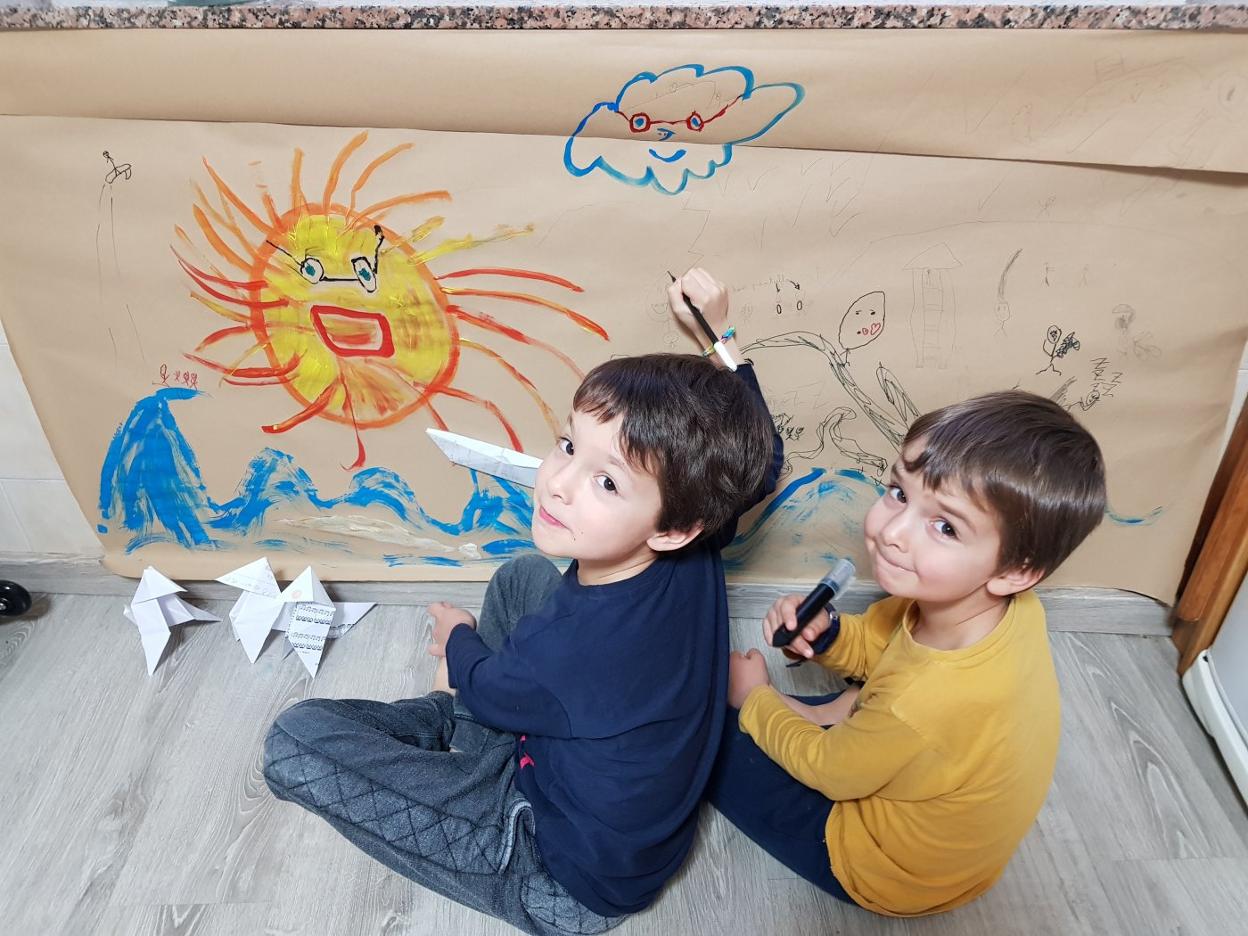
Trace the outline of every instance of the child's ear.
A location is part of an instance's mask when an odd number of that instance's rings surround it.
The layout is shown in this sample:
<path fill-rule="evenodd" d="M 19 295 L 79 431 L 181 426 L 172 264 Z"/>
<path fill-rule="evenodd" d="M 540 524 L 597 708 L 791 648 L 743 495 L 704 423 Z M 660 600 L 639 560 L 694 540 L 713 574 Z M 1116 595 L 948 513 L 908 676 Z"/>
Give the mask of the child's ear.
<path fill-rule="evenodd" d="M 691 542 L 701 534 L 703 527 L 702 523 L 698 523 L 686 531 L 672 531 L 660 532 L 653 535 L 646 541 L 649 548 L 657 552 L 671 551 L 679 549 Z"/>
<path fill-rule="evenodd" d="M 1006 597 L 1023 592 L 1037 584 L 1043 576 L 1042 572 L 1025 567 L 1003 571 L 985 583 L 989 593 L 999 597 Z"/>

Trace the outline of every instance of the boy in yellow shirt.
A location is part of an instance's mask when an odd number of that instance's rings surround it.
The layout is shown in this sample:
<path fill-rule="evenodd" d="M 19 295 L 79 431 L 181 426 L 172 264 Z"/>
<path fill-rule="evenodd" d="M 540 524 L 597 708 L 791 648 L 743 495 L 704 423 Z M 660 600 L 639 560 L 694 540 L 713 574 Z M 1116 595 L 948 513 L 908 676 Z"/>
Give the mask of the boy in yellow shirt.
<path fill-rule="evenodd" d="M 885 493 L 866 515 L 865 544 L 879 585 L 891 595 L 858 615 L 841 616 L 839 633 L 826 651 L 817 654 L 811 646 L 832 624 L 823 611 L 783 650 L 789 657 L 812 660 L 861 687 L 813 701 L 790 698 L 771 688 L 761 652 L 731 655 L 728 717 L 707 797 L 725 816 L 781 862 L 831 894 L 883 915 L 914 916 L 945 911 L 974 899 L 992 886 L 1036 817 L 1051 784 L 1060 730 L 1058 689 L 1040 603 L 1030 588 L 1058 567 L 1102 519 L 1106 504 L 1103 460 L 1095 440 L 1059 404 L 1023 391 L 984 395 L 922 416 L 910 428 Z M 797 628 L 795 611 L 803 595 L 789 595 L 770 608 L 762 627 L 769 646 L 778 627 Z"/>

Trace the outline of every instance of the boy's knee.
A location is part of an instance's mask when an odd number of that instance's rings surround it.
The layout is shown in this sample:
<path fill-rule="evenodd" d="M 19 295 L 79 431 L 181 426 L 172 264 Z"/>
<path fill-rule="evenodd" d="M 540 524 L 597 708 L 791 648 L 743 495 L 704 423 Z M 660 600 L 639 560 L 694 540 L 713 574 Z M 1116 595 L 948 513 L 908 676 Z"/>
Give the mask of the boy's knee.
<path fill-rule="evenodd" d="M 495 576 L 510 580 L 516 579 L 527 580 L 536 577 L 545 577 L 552 572 L 558 576 L 558 572 L 552 561 L 540 554 L 528 554 L 510 559 L 497 570 Z"/>
<path fill-rule="evenodd" d="M 508 561 L 495 572 L 491 582 L 496 587 L 502 589 L 505 595 L 510 595 L 525 591 L 536 586 L 544 588 L 551 586 L 559 580 L 560 574 L 555 564 L 542 555 L 532 554 L 514 558 Z"/>
<path fill-rule="evenodd" d="M 310 699 L 299 702 L 282 712 L 270 727 L 263 746 L 263 774 L 271 790 L 278 794 L 303 781 L 302 759 L 315 751 L 315 740 L 322 730 L 331 700 L 325 699 Z"/>

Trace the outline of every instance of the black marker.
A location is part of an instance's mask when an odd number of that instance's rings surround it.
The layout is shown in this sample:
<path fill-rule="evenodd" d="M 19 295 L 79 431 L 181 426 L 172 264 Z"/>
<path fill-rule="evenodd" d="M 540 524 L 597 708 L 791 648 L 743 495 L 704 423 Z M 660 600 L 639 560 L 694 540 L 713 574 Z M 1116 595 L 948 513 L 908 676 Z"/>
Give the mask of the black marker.
<path fill-rule="evenodd" d="M 772 646 L 779 648 L 787 646 L 816 614 L 827 607 L 851 582 L 857 570 L 849 559 L 839 559 L 831 569 L 802 601 L 796 611 L 797 629 L 791 630 L 783 624 L 772 634 Z M 839 615 L 832 611 L 832 625 L 816 641 L 812 648 L 817 654 L 827 649 L 839 632 Z"/>
<path fill-rule="evenodd" d="M 710 341 L 717 354 L 729 370 L 736 372 L 737 366 L 716 334 L 697 307 L 693 304 L 688 296 L 682 290 L 681 294 L 682 298 L 698 324 Z M 668 274 L 672 282 L 676 282 L 676 278 L 669 269 Z"/>

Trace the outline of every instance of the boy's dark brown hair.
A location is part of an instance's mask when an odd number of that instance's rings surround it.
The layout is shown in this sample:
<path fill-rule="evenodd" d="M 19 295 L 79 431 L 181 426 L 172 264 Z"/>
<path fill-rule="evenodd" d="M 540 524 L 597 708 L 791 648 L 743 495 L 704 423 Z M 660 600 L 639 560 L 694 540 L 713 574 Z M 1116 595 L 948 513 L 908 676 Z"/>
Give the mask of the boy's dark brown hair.
<path fill-rule="evenodd" d="M 1028 392 L 1013 390 L 983 395 L 930 412 L 918 418 L 909 429 L 903 445 L 918 444 L 922 449 L 913 459 L 904 461 L 905 471 L 921 473 L 925 487 L 937 491 L 948 478 L 960 484 L 979 505 L 997 517 L 1001 540 L 999 571 L 1023 568 L 1046 576 L 1056 569 L 1100 522 L 1107 506 L 1104 461 L 1095 439 L 1066 410 L 1052 400 Z"/>
<path fill-rule="evenodd" d="M 686 531 L 702 522 L 705 535 L 716 531 L 732 518 L 760 488 L 773 455 L 773 424 L 763 405 L 743 379 L 697 355 L 653 354 L 610 360 L 592 369 L 574 395 L 573 410 L 592 415 L 602 423 L 621 416 L 620 447 L 625 458 L 658 479 L 662 505 L 656 527 L 661 531 Z"/>

